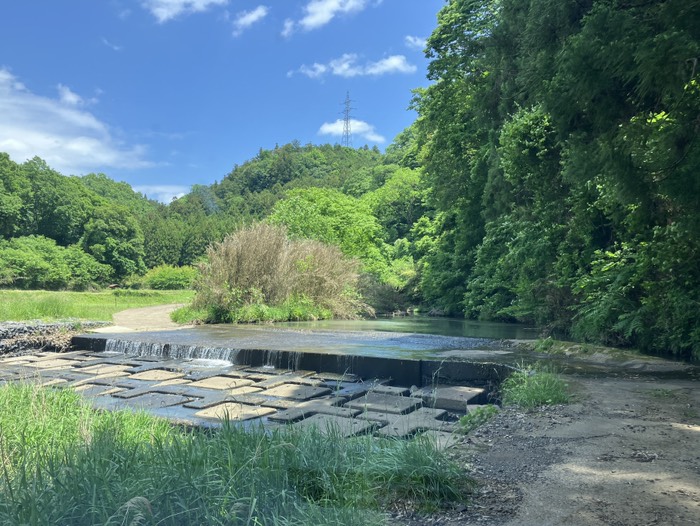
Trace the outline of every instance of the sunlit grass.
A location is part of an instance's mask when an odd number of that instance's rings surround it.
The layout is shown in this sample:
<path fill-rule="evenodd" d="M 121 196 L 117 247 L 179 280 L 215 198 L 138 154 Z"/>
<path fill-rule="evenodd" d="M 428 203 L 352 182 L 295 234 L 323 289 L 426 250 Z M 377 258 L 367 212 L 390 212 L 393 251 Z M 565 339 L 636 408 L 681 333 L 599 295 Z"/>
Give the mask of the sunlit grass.
<path fill-rule="evenodd" d="M 545 405 L 565 404 L 569 402 L 570 398 L 568 386 L 564 380 L 556 373 L 537 366 L 528 366 L 511 374 L 501 385 L 501 395 L 503 405 L 513 405 L 525 408 L 533 408 Z"/>
<path fill-rule="evenodd" d="M 405 440 L 381 440 L 368 436 L 346 439 L 331 430 L 293 430 L 287 427 L 269 434 L 258 428 L 246 430 L 227 424 L 218 432 L 205 432 L 171 427 L 163 421 L 143 414 L 92 411 L 73 392 L 20 385 L 0 388 L 0 524 L 61 524 L 82 525 L 105 524 L 181 525 L 186 524 L 247 525 L 370 525 L 383 523 L 381 509 L 396 502 L 422 508 L 463 500 L 469 481 L 465 474 L 427 439 Z"/>
<path fill-rule="evenodd" d="M 115 290 L 95 292 L 0 290 L 0 321 L 18 321 L 37 320 L 50 321 L 70 319 L 105 321 L 111 321 L 113 314 L 126 309 L 164 304 L 191 302 L 195 292 L 189 290 L 167 291 L 135 290 Z"/>

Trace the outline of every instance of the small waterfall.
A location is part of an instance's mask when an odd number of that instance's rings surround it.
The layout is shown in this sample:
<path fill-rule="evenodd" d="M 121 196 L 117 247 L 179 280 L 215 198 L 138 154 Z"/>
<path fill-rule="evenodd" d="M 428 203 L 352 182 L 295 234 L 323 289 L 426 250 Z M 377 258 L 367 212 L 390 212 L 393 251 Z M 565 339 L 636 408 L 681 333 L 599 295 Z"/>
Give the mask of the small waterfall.
<path fill-rule="evenodd" d="M 296 370 L 300 369 L 300 364 L 303 354 L 303 352 L 266 350 L 263 355 L 263 365 L 273 367 L 277 369 Z"/>
<path fill-rule="evenodd" d="M 152 357 L 166 359 L 190 360 L 195 359 L 218 360 L 222 360 L 237 364 L 240 351 L 238 349 L 184 345 L 165 343 L 135 341 L 116 339 L 107 339 L 105 345 L 105 351 L 119 353 L 133 356 Z"/>

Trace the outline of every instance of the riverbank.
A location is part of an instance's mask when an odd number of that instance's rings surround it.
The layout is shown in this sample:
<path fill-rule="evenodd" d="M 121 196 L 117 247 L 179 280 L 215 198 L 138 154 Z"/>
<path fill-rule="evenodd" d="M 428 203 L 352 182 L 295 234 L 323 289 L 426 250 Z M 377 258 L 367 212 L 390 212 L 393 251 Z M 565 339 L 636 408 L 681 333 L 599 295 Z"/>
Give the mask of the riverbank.
<path fill-rule="evenodd" d="M 589 526 L 688 525 L 700 523 L 700 454 L 697 447 L 700 437 L 700 387 L 696 378 L 664 379 L 629 374 L 623 377 L 585 377 L 565 375 L 575 397 L 573 404 L 544 408 L 528 412 L 509 408 L 451 448 L 451 455 L 475 477 L 479 485 L 470 504 L 462 508 L 425 516 L 393 510 L 390 525 L 419 526 L 429 524 L 452 526 L 473 524 L 493 526 Z"/>
<path fill-rule="evenodd" d="M 73 336 L 84 333 L 89 330 L 97 329 L 110 325 L 110 323 L 95 321 L 91 322 L 71 321 L 49 323 L 38 321 L 30 321 L 26 322 L 0 322 L 0 356 L 15 355 L 39 350 L 61 352 L 69 350 Z"/>

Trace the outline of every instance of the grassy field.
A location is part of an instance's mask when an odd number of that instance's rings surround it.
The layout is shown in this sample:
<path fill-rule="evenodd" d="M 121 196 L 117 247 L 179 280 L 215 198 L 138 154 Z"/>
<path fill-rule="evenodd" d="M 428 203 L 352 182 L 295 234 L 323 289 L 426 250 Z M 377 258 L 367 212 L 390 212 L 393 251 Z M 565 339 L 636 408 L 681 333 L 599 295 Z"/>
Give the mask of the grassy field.
<path fill-rule="evenodd" d="M 195 293 L 189 290 L 167 291 L 143 290 L 115 290 L 95 292 L 0 290 L 0 321 L 19 321 L 36 320 L 51 321 L 72 319 L 102 321 L 111 321 L 113 313 L 131 308 L 176 303 L 190 303 Z"/>
<path fill-rule="evenodd" d="M 0 525 L 70 524 L 74 526 L 101 524 L 177 525 L 192 524 L 233 525 L 370 525 L 383 523 L 382 509 L 399 502 L 411 507 L 430 508 L 443 503 L 462 502 L 471 484 L 464 472 L 429 440 L 380 440 L 369 436 L 346 439 L 331 432 L 281 430 L 266 434 L 262 429 L 243 430 L 228 424 L 219 432 L 206 432 L 172 427 L 161 420 L 143 414 L 92 411 L 73 390 L 39 388 L 30 384 L 0 387 Z"/>

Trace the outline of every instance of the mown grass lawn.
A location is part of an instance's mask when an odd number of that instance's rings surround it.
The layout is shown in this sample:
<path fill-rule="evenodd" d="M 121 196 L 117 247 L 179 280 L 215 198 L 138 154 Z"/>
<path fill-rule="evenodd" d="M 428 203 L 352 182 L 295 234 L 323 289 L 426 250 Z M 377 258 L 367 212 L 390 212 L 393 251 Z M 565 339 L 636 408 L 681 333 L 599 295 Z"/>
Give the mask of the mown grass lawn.
<path fill-rule="evenodd" d="M 190 290 L 163 291 L 149 290 L 113 290 L 94 292 L 15 290 L 0 290 L 0 321 L 22 321 L 33 320 L 52 321 L 74 319 L 80 320 L 111 321 L 113 313 L 132 308 L 168 304 L 191 302 L 195 292 Z"/>

